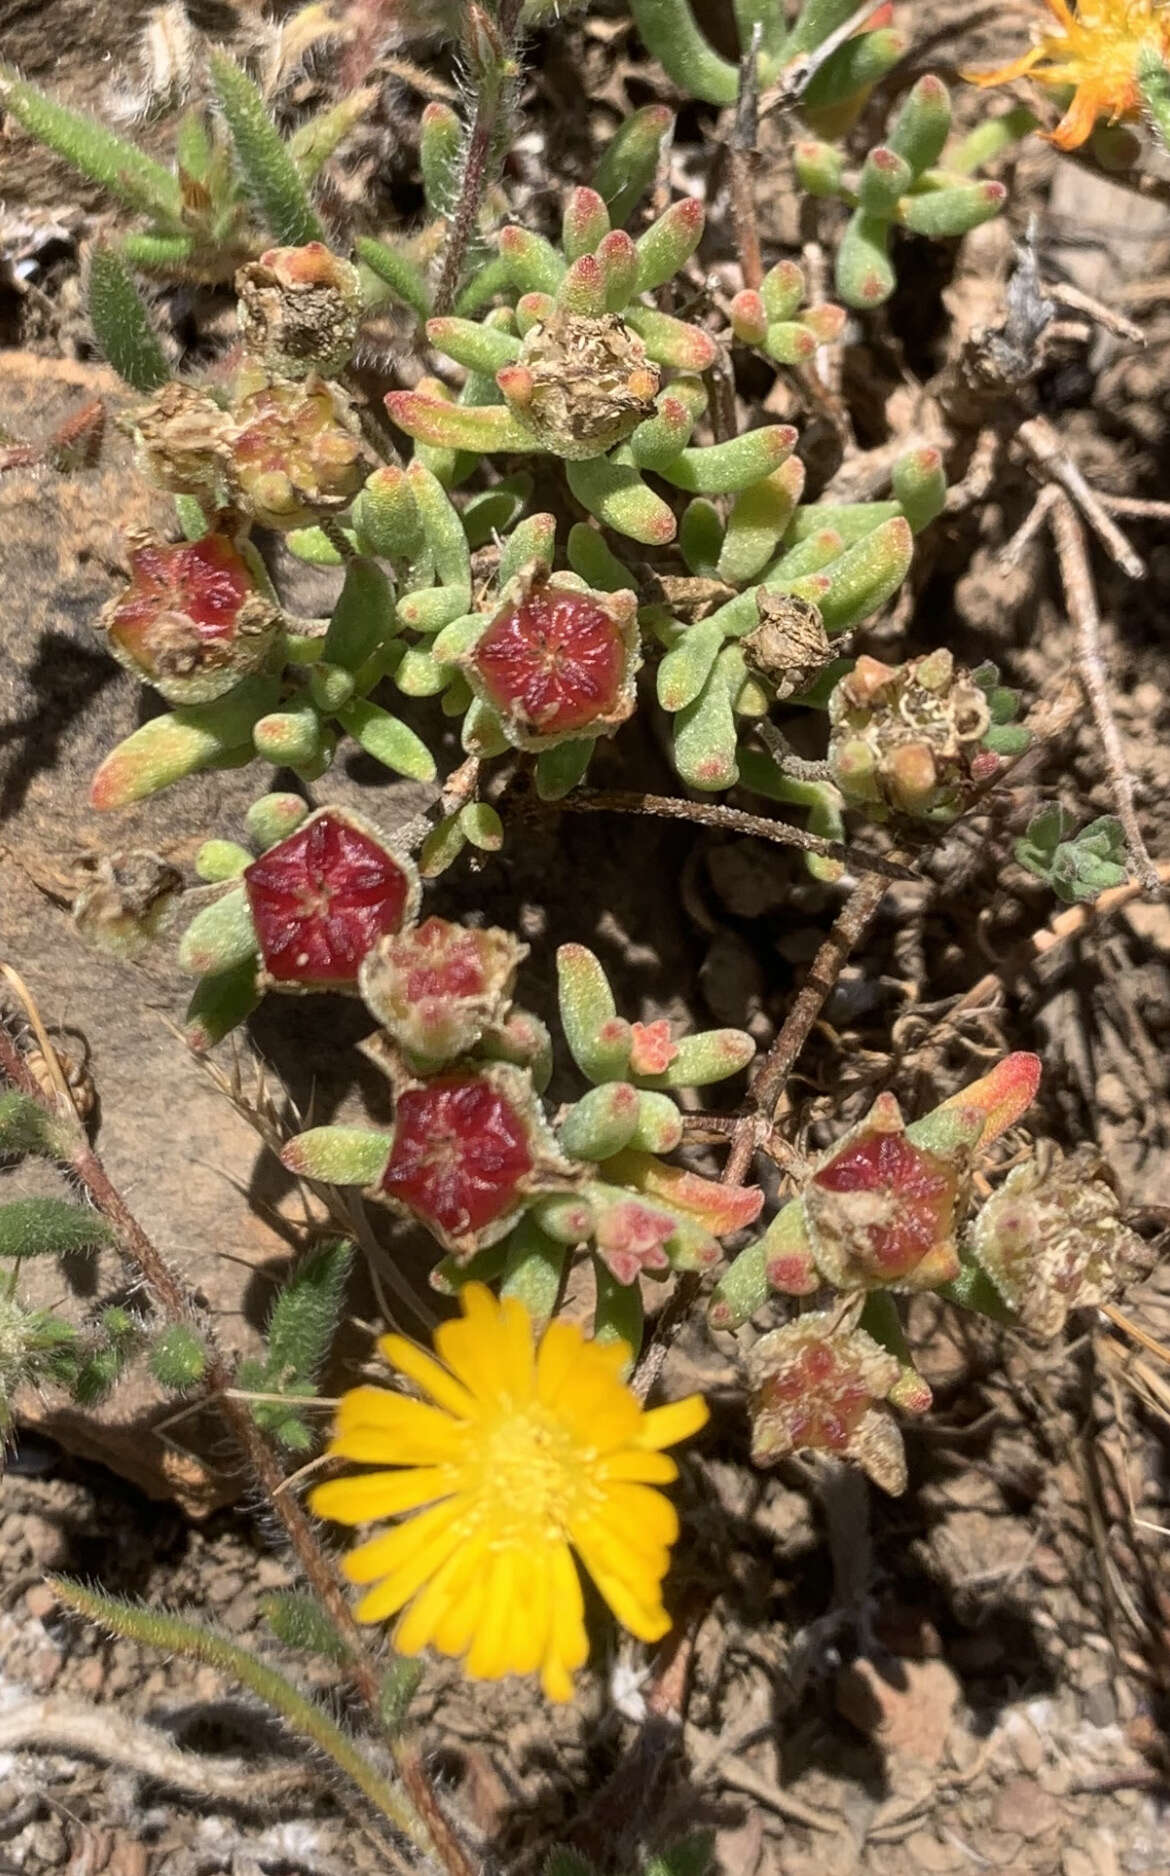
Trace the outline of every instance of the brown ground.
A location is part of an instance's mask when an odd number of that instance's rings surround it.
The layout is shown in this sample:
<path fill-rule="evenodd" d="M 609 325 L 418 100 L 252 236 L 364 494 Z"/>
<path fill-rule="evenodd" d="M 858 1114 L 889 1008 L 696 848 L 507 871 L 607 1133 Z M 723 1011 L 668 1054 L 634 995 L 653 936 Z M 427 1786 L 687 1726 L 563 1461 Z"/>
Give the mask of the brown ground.
<path fill-rule="evenodd" d="M 990 1869 L 1028 1876 L 1155 1876 L 1168 1870 L 1167 1356 L 1170 1279 L 1158 1272 L 1126 1298 L 1123 1321 L 1082 1317 L 1065 1342 L 1040 1350 L 923 1302 L 914 1322 L 936 1411 L 908 1434 L 912 1486 L 897 1502 L 793 1464 L 765 1476 L 749 1469 L 731 1342 L 693 1334 L 676 1358 L 675 1386 L 704 1385 L 718 1408 L 690 1470 L 674 1588 L 685 1644 L 643 1681 L 634 1655 L 604 1659 L 572 1712 L 550 1716 L 527 1691 L 472 1692 L 444 1668 L 429 1668 L 416 1712 L 444 1790 L 496 1870 L 526 1876 L 567 1836 L 611 1873 L 697 1823 L 717 1830 L 720 1876 L 897 1876 Z M 95 1425 L 42 1402 L 0 1487 L 0 1872 L 183 1876 L 384 1869 L 337 1789 L 213 1672 L 107 1641 L 61 1617 L 42 1575 L 68 1569 L 117 1593 L 196 1610 L 260 1644 L 259 1597 L 292 1576 L 272 1533 L 237 1502 L 228 1453 L 191 1424 L 158 1431 L 166 1409 L 139 1376 Z M 136 721 L 141 697 L 95 649 L 90 623 L 110 584 L 118 523 L 147 512 L 112 433 L 102 468 L 63 484 L 37 471 L 0 481 L 0 606 L 9 664 L 0 679 L 1 939 L 51 1022 L 85 1040 L 101 1101 L 99 1146 L 147 1223 L 210 1301 L 230 1346 L 247 1345 L 301 1225 L 296 1202 L 249 1130 L 169 1032 L 182 992 L 164 957 L 145 974 L 97 960 L 77 942 L 63 907 L 94 854 L 145 839 L 182 865 L 208 827 L 228 833 L 252 790 L 235 774 L 190 787 L 111 828 L 78 806 L 95 755 Z M 1035 1132 L 1101 1144 L 1146 1235 L 1164 1223 L 1170 1027 L 1170 910 L 1142 899 L 1083 925 L 1032 968 L 1019 960 L 1060 908 L 1005 856 L 1041 792 L 1099 814 L 1113 805 L 1096 736 L 1081 712 L 991 812 L 922 861 L 927 884 L 896 888 L 825 1012 L 791 1089 L 792 1124 L 826 1140 L 887 1085 L 919 1112 L 1006 1046 L 1038 1048 L 1046 1067 Z M 443 910 L 477 905 L 530 940 L 529 1000 L 547 1008 L 555 942 L 586 937 L 619 975 L 629 1006 L 747 1024 L 766 1046 L 839 902 L 774 849 L 724 836 L 570 817 L 509 842 L 507 859 L 448 885 Z M 1108 335 L 1057 352 L 1034 397 L 1098 487 L 1146 497 L 1166 494 L 1170 219 L 1036 144 L 1020 163 L 1009 217 L 968 242 L 960 265 L 921 244 L 903 262 L 908 289 L 850 340 L 845 385 L 866 448 L 906 427 L 908 389 L 944 367 L 952 326 L 985 318 L 1031 213 L 1046 273 L 1130 305 L 1148 332 L 1143 352 Z M 948 642 L 968 664 L 992 656 L 1035 708 L 1067 698 L 1072 642 L 1044 535 L 1012 575 L 996 559 L 1035 496 L 1025 469 L 1008 459 L 982 504 L 935 526 L 909 596 L 865 641 L 878 654 Z M 23 291 L 0 287 L 0 426 L 34 436 L 112 382 L 92 361 L 79 314 L 77 253 L 102 205 L 14 132 L 4 141 L 2 247 L 30 267 Z M 537 217 L 552 213 L 549 173 L 580 181 L 621 109 L 663 93 L 614 7 L 538 41 L 526 106 L 541 148 L 516 160 L 507 186 Z M 1157 522 L 1132 525 L 1149 577 L 1136 585 L 1095 555 L 1108 659 L 1145 834 L 1155 855 L 1170 854 L 1170 660 L 1164 623 L 1170 562 Z M 147 6 L 0 0 L 0 54 L 93 107 L 128 67 Z M 5 1720 L 30 1699 L 147 1719 L 214 1769 L 239 1767 L 235 1800 L 175 1788 L 100 1737 L 94 1756 L 6 1751 Z M 376 1099 L 353 1075 L 336 1014 L 308 1002 L 266 1010 L 254 1033 L 274 1087 L 328 1111 Z M 1000 15 L 947 3 L 913 10 L 931 48 L 910 69 L 953 70 L 996 44 Z M 377 200 L 379 216 L 412 212 L 409 150 L 383 134 L 336 183 L 335 206 Z M 734 254 L 706 111 L 680 116 L 678 179 L 713 179 L 707 267 L 721 276 Z M 769 259 L 797 241 L 774 119 L 763 139 L 761 223 Z M 180 292 L 159 301 L 178 351 L 207 343 L 224 311 Z M 208 3 L 189 11 L 211 33 L 252 32 L 257 10 Z M 391 827 L 418 811 L 417 790 L 382 787 L 374 812 Z M 385 120 L 406 122 L 424 94 L 396 67 Z M 322 792 L 369 802 L 373 778 L 356 763 Z M 950 1022 L 954 1000 L 1000 966 L 994 997 Z M 659 749 L 634 751 L 645 783 L 671 786 Z M 449 69 L 415 44 L 425 70 Z"/>

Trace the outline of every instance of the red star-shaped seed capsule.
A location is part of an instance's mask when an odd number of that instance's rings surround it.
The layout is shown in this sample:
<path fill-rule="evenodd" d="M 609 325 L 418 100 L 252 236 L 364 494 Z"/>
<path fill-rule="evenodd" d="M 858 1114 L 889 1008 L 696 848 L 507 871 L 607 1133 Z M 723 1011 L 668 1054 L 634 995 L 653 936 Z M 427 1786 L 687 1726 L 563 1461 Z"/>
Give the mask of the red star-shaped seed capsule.
<path fill-rule="evenodd" d="M 561 740 L 610 733 L 633 711 L 632 680 L 636 662 L 633 595 L 584 592 L 549 582 L 536 584 L 499 610 L 468 655 L 467 670 L 473 685 L 498 714 L 507 734 L 520 747 L 544 747 Z"/>
<path fill-rule="evenodd" d="M 399 931 L 413 911 L 416 889 L 412 870 L 384 846 L 374 833 L 351 816 L 325 808 L 305 821 L 293 834 L 264 853 L 243 874 L 265 975 L 273 983 L 307 988 L 354 984 L 363 958 L 381 935 Z"/>
<path fill-rule="evenodd" d="M 106 609 L 104 622 L 110 647 L 120 661 L 175 702 L 205 702 L 220 696 L 260 666 L 271 644 L 277 621 L 276 609 L 257 591 L 252 572 L 233 542 L 224 535 L 210 534 L 197 541 L 173 544 L 145 541 L 130 550 L 131 579 L 127 590 Z"/>
<path fill-rule="evenodd" d="M 380 1184 L 386 1196 L 410 1212 L 455 1252 L 468 1251 L 503 1234 L 526 1190 L 524 1183 L 535 1167 L 529 1115 L 487 1074 L 446 1075 L 402 1092 L 397 1101 L 392 1151 Z"/>
<path fill-rule="evenodd" d="M 804 1213 L 816 1263 L 824 1276 L 839 1287 L 933 1287 L 955 1276 L 958 1264 L 954 1241 L 954 1216 L 961 1180 L 960 1165 L 923 1149 L 908 1138 L 894 1097 L 882 1095 L 860 1127 L 817 1169 L 803 1195 Z"/>

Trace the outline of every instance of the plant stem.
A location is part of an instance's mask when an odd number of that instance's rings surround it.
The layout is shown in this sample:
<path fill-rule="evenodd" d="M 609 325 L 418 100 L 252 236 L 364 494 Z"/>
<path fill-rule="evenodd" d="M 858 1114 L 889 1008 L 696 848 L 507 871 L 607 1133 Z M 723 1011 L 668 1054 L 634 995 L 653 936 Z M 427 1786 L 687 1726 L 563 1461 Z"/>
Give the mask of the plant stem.
<path fill-rule="evenodd" d="M 1077 669 L 1104 752 L 1117 810 L 1124 829 L 1131 860 L 1147 892 L 1160 892 L 1159 873 L 1148 851 L 1137 819 L 1133 782 L 1113 710 L 1100 644 L 1100 620 L 1083 527 L 1071 500 L 1063 492 L 1052 505 L 1049 514 L 1069 615 L 1077 634 Z"/>
<path fill-rule="evenodd" d="M 476 230 L 483 197 L 488 183 L 492 147 L 499 125 L 502 107 L 506 109 L 509 90 L 507 75 L 502 72 L 498 83 L 480 85 L 463 162 L 459 196 L 449 223 L 441 268 L 433 299 L 433 316 L 448 315 L 454 303 L 469 248 Z M 494 24 L 501 44 L 503 60 L 511 59 L 524 0 L 501 0 Z"/>
<path fill-rule="evenodd" d="M 750 1166 L 760 1119 L 765 1119 L 770 1132 L 785 1083 L 839 977 L 848 957 L 867 931 L 887 890 L 888 880 L 871 871 L 856 883 L 819 950 L 776 1038 L 749 1088 L 751 1110 L 739 1121 L 722 1177 L 725 1183 L 740 1183 Z"/>
<path fill-rule="evenodd" d="M 284 1475 L 275 1453 L 256 1423 L 249 1404 L 233 1392 L 234 1376 L 207 1320 L 184 1285 L 128 1207 L 73 1116 L 73 1141 L 62 1141 L 62 1159 L 113 1230 L 122 1254 L 138 1271 L 167 1321 L 196 1328 L 207 1350 L 206 1377 L 271 1511 L 278 1517 L 307 1581 L 351 1654 L 347 1671 L 381 1732 L 381 1679 L 333 1566 L 298 1498 L 283 1489 Z M 397 1740 L 391 1744 L 405 1788 L 447 1876 L 475 1876 L 474 1865 L 446 1822 L 417 1752 Z M 61 1103 L 46 1097 L 6 1029 L 0 1025 L 0 1072 L 61 1124 Z"/>
<path fill-rule="evenodd" d="M 713 803 L 625 791 L 603 791 L 579 788 L 556 805 L 559 811 L 584 812 L 614 812 L 678 819 L 767 840 L 842 861 L 860 873 L 888 880 L 914 880 L 917 875 L 899 862 L 887 860 L 876 855 L 858 853 L 848 846 L 821 838 L 789 823 Z"/>
<path fill-rule="evenodd" d="M 734 112 L 734 121 L 728 152 L 730 206 L 744 286 L 752 291 L 760 288 L 764 273 L 756 212 L 752 173 L 755 159 L 757 135 L 759 55 L 762 29 L 758 21 L 753 31 L 751 47 L 741 61 L 738 97 Z"/>

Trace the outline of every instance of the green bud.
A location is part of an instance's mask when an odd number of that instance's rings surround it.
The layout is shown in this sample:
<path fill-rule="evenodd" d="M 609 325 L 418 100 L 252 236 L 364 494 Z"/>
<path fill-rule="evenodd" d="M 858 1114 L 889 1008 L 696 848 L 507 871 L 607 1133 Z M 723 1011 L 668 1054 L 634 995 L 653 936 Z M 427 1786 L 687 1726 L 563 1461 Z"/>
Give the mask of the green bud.
<path fill-rule="evenodd" d="M 185 1324 L 173 1324 L 164 1330 L 154 1343 L 150 1352 L 150 1366 L 155 1379 L 168 1390 L 183 1392 L 198 1385 L 205 1373 L 207 1356 L 204 1344 L 196 1332 Z"/>

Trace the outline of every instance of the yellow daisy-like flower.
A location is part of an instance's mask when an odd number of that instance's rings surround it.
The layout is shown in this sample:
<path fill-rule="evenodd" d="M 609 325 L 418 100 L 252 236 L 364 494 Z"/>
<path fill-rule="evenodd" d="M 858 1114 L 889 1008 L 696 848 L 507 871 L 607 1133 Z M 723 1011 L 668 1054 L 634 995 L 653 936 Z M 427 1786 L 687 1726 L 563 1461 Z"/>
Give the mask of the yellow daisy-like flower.
<path fill-rule="evenodd" d="M 1045 0 L 1057 23 L 1055 30 L 1040 28 L 1033 48 L 1012 63 L 989 73 L 966 72 L 962 75 L 980 86 L 1001 84 L 1027 74 L 1047 88 L 1073 90 L 1072 100 L 1049 140 L 1067 151 L 1085 143 L 1098 120 L 1132 121 L 1141 114 L 1141 96 L 1137 76 L 1138 56 L 1149 47 L 1164 59 L 1170 56 L 1170 7 L 1165 0 L 1080 0 L 1075 9 L 1065 0 Z"/>
<path fill-rule="evenodd" d="M 708 1418 L 704 1399 L 694 1396 L 647 1411 L 618 1376 L 630 1353 L 625 1344 L 589 1342 L 575 1324 L 555 1318 L 537 1340 L 526 1307 L 513 1297 L 499 1302 L 483 1284 L 468 1283 L 460 1293 L 464 1316 L 441 1324 L 435 1336 L 436 1359 L 397 1334 L 379 1340 L 381 1354 L 430 1398 L 426 1402 L 371 1385 L 352 1390 L 340 1402 L 331 1454 L 385 1469 L 319 1485 L 309 1501 L 317 1515 L 352 1525 L 413 1513 L 348 1553 L 344 1573 L 369 1589 L 356 1610 L 360 1620 L 377 1623 L 401 1612 L 394 1640 L 399 1653 L 412 1656 L 429 1644 L 464 1661 L 473 1680 L 539 1672 L 547 1696 L 567 1701 L 588 1651 L 576 1554 L 620 1622 L 642 1641 L 658 1641 L 671 1626 L 660 1595 L 679 1521 L 659 1487 L 677 1478 L 677 1467 L 663 1450 L 697 1431 Z"/>

